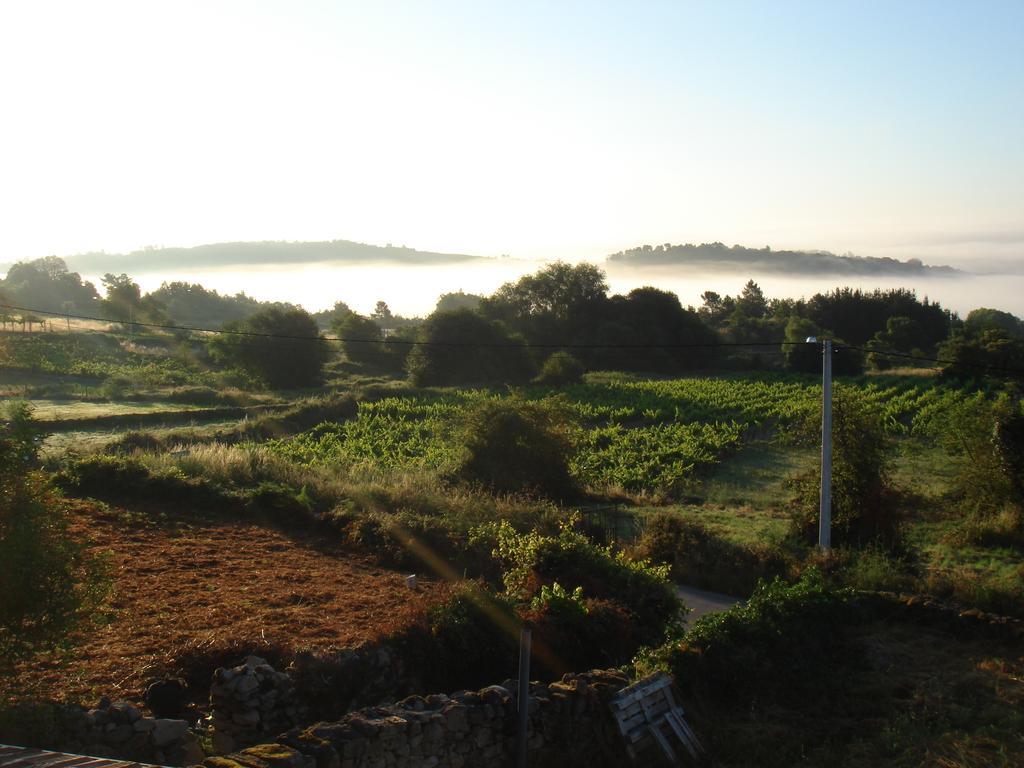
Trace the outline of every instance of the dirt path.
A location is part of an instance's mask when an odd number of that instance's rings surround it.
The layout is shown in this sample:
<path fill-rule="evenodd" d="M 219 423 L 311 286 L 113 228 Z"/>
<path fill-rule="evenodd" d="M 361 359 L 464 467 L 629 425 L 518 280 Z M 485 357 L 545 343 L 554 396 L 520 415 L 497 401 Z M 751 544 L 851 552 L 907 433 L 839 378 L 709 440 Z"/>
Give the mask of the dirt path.
<path fill-rule="evenodd" d="M 691 611 L 686 617 L 686 623 L 691 624 L 697 619 L 704 615 L 727 610 L 733 605 L 741 601 L 739 598 L 682 585 L 677 585 L 677 594 L 682 601 Z"/>
<path fill-rule="evenodd" d="M 296 536 L 250 523 L 186 516 L 153 522 L 149 517 L 120 510 L 104 510 L 84 505 L 76 511 L 76 535 L 88 536 L 96 549 L 111 551 L 114 580 L 110 621 L 83 634 L 67 653 L 38 657 L 19 665 L 13 677 L 3 680 L 0 697 L 48 698 L 92 704 L 102 695 L 138 699 L 147 681 L 164 672 L 180 672 L 183 663 L 197 665 L 241 647 L 275 649 L 346 647 L 398 630 L 447 593 L 446 585 L 420 582 L 419 592 L 411 592 L 405 585 L 403 575 L 374 566 L 371 562 L 327 545 L 313 536 Z"/>

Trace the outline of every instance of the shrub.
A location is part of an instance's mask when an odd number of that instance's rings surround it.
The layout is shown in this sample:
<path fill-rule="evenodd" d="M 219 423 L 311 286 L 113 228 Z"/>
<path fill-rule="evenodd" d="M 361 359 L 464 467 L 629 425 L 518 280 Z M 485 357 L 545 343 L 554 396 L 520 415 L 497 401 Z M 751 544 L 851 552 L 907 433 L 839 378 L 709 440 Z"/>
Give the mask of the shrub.
<path fill-rule="evenodd" d="M 641 557 L 669 565 L 673 579 L 691 586 L 742 596 L 749 594 L 759 580 L 787 574 L 790 565 L 785 555 L 780 549 L 769 546 L 742 546 L 712 533 L 697 521 L 686 519 L 677 514 L 660 513 L 648 520 L 644 532 L 636 546 L 636 553 Z"/>
<path fill-rule="evenodd" d="M 71 462 L 56 475 L 55 480 L 62 489 L 82 495 L 108 500 L 122 500 L 149 501 L 155 498 L 168 503 L 176 502 L 203 505 L 220 509 L 227 502 L 238 502 L 204 478 L 189 478 L 175 468 L 153 472 L 137 457 L 94 455 L 80 458 Z"/>
<path fill-rule="evenodd" d="M 101 395 L 110 400 L 123 400 L 132 387 L 131 382 L 128 378 L 121 376 L 111 376 L 105 380 L 100 388 Z"/>
<path fill-rule="evenodd" d="M 789 584 L 780 579 L 760 582 L 750 598 L 726 611 L 707 615 L 697 620 L 680 642 L 673 642 L 640 660 L 641 668 L 657 665 L 667 667 L 680 680 L 684 680 L 710 699 L 727 702 L 746 701 L 765 695 L 785 700 L 798 698 L 809 689 L 818 689 L 828 684 L 825 676 L 834 654 L 843 652 L 839 643 L 847 627 L 862 620 L 850 589 L 830 587 L 818 571 L 808 571 L 796 584 Z"/>
<path fill-rule="evenodd" d="M 557 535 L 545 535 L 538 532 L 518 533 L 506 522 L 477 528 L 472 538 L 485 537 L 495 543 L 494 552 L 505 568 L 504 580 L 507 594 L 522 602 L 530 602 L 546 586 L 551 590 L 556 582 L 573 590 L 581 588 L 582 594 L 594 599 L 613 601 L 629 618 L 637 645 L 657 644 L 676 625 L 681 607 L 669 580 L 667 567 L 654 566 L 647 562 L 631 560 L 623 553 L 599 546 L 571 528 L 571 522 L 563 526 Z"/>
<path fill-rule="evenodd" d="M 576 489 L 570 471 L 570 459 L 574 449 L 571 433 L 573 422 L 569 409 L 562 400 L 551 398 L 540 401 L 528 401 L 517 395 L 504 398 L 481 398 L 467 407 L 461 416 L 456 438 L 461 448 L 461 455 L 452 475 L 459 480 L 480 485 L 496 493 L 516 493 L 535 494 L 556 498 L 569 497 Z"/>
<path fill-rule="evenodd" d="M 224 330 L 231 332 L 216 336 L 210 343 L 211 354 L 221 362 L 238 368 L 247 374 L 274 388 L 291 388 L 311 386 L 320 382 L 324 366 L 330 354 L 327 343 L 320 334 L 319 327 L 311 315 L 302 309 L 272 306 L 262 309 L 244 321 L 225 324 Z"/>
<path fill-rule="evenodd" d="M 69 534 L 66 510 L 60 500 L 48 488 L 42 475 L 32 468 L 35 454 L 29 411 L 17 406 L 10 410 L 12 417 L 0 431 L 0 562 L 4 563 L 0 571 L 0 660 L 9 661 L 38 647 L 53 644 L 103 600 L 108 584 L 102 559 L 89 553 L 81 541 Z"/>
<path fill-rule="evenodd" d="M 332 331 L 342 339 L 341 346 L 346 358 L 351 362 L 363 364 L 373 364 L 381 362 L 384 357 L 384 336 L 380 325 L 372 319 L 355 313 L 351 313 L 336 321 L 332 327 Z"/>
<path fill-rule="evenodd" d="M 576 358 L 567 352 L 559 351 L 549 356 L 545 362 L 537 379 L 538 383 L 554 386 L 561 386 L 579 383 L 582 379 L 585 369 L 583 364 Z"/>
<path fill-rule="evenodd" d="M 1024 506 L 1024 418 L 1018 404 L 1005 394 L 992 401 L 980 394 L 966 398 L 920 425 L 920 431 L 933 435 L 954 459 L 953 493 L 970 515 L 985 518 L 997 516 L 1009 505 Z"/>
<path fill-rule="evenodd" d="M 521 339 L 509 333 L 501 323 L 489 320 L 471 310 L 464 309 L 455 311 L 436 313 L 426 320 L 420 328 L 417 340 L 425 344 L 414 347 L 408 355 L 406 365 L 411 381 L 417 386 L 447 386 L 474 383 L 516 383 L 526 381 L 532 373 L 532 366 Z"/>
<path fill-rule="evenodd" d="M 902 547 L 897 491 L 891 484 L 887 470 L 887 460 L 890 447 L 880 413 L 859 393 L 848 387 L 837 387 L 833 403 L 832 452 L 831 539 L 834 547 L 861 546 L 878 542 L 895 549 Z M 820 471 L 812 468 L 798 476 L 793 483 L 795 495 L 791 503 L 791 530 L 801 540 L 810 544 L 818 540 Z M 803 429 L 808 436 L 814 435 L 820 423 L 819 419 L 809 418 Z"/>
<path fill-rule="evenodd" d="M 502 679 L 511 674 L 516 656 L 519 624 L 511 602 L 474 586 L 467 586 L 456 592 L 448 601 L 431 609 L 428 615 L 428 636 L 411 638 L 414 657 L 423 661 L 424 682 L 429 690 L 471 688 Z"/>

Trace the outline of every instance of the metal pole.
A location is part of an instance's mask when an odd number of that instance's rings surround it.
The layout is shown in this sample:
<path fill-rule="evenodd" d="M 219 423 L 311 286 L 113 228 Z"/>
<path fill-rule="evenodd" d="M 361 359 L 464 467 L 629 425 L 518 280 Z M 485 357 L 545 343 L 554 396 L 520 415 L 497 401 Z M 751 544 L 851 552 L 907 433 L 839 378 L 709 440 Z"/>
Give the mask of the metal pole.
<path fill-rule="evenodd" d="M 827 339 L 823 343 L 823 380 L 821 466 L 819 541 L 820 548 L 827 551 L 831 545 L 831 491 L 832 455 L 832 341 Z"/>
<path fill-rule="evenodd" d="M 521 631 L 520 640 L 518 694 L 517 704 L 518 708 L 518 735 L 517 768 L 526 768 L 527 764 L 529 700 L 529 675 L 531 648 L 531 630 L 524 627 Z"/>

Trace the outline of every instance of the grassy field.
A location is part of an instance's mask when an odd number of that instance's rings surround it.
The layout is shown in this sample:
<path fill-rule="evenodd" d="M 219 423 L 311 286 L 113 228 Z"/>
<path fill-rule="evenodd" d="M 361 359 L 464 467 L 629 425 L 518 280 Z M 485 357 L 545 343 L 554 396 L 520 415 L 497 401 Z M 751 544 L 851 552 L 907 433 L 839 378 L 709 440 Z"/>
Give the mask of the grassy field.
<path fill-rule="evenodd" d="M 60 421 L 98 419 L 110 416 L 128 416 L 158 413 L 169 414 L 181 414 L 186 417 L 194 412 L 205 410 L 202 406 L 191 406 L 170 402 L 136 402 L 132 401 L 112 402 L 99 402 L 29 399 L 25 401 L 33 408 L 34 417 L 48 427 Z"/>
<path fill-rule="evenodd" d="M 968 606 L 1010 612 L 1023 605 L 1024 551 L 1013 520 L 968 515 L 955 491 L 959 460 L 934 438 L 933 425 L 976 394 L 920 375 L 841 382 L 838 391 L 862 399 L 880 415 L 889 449 L 885 463 L 903 523 L 900 551 L 850 547 L 825 557 L 793 533 L 795 481 L 819 465 L 815 422 L 821 392 L 815 379 L 777 375 L 672 380 L 599 374 L 569 388 L 527 387 L 514 396 L 505 390 L 410 389 L 400 381 L 343 371 L 353 389 L 344 393 L 251 395 L 249 418 L 205 418 L 219 409 L 207 390 L 166 384 L 103 402 L 37 397 L 31 402 L 42 426 L 74 425 L 49 436 L 43 450 L 74 512 L 74 533 L 110 559 L 115 577 L 105 613 L 58 648 L 22 659 L 3 680 L 4 700 L 93 699 L 100 695 L 137 700 L 146 681 L 165 673 L 185 675 L 201 703 L 211 668 L 255 649 L 285 659 L 304 648 L 338 648 L 422 628 L 421 657 L 440 658 L 430 684 L 439 688 L 488 684 L 512 673 L 515 649 L 495 634 L 493 615 L 475 619 L 457 593 L 469 579 L 510 620 L 532 623 L 541 649 L 580 668 L 626 664 L 646 645 L 678 645 L 674 605 L 660 599 L 667 577 L 746 598 L 761 577 L 794 580 L 821 572 L 830 585 L 936 594 Z M 954 635 L 939 627 L 888 622 L 872 615 L 845 626 L 837 643 L 809 654 L 831 661 L 807 698 L 747 691 L 724 703 L 681 676 L 688 709 L 722 765 L 1011 766 L 1021 755 L 1020 651 L 992 638 Z M 493 493 L 458 478 L 464 415 L 480 403 L 555 401 L 571 423 L 573 496 L 557 499 Z M 742 638 L 729 668 L 738 668 L 763 652 L 746 677 L 755 681 L 809 652 L 770 644 L 765 638 L 808 634 L 807 627 L 772 627 L 759 639 Z M 409 593 L 401 576 L 420 573 L 425 590 Z M 824 709 L 820 727 L 800 728 Z"/>

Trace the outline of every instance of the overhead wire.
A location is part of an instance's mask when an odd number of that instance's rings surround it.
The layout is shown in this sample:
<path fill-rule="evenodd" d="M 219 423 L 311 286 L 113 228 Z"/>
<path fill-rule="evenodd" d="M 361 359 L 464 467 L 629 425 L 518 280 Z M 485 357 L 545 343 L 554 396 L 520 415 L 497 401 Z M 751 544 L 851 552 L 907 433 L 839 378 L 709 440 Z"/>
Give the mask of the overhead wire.
<path fill-rule="evenodd" d="M 126 326 L 133 328 L 149 328 L 169 331 L 226 335 L 259 339 L 289 341 L 336 342 L 352 344 L 376 344 L 409 347 L 425 346 L 430 347 L 513 349 L 583 349 L 637 351 L 667 349 L 691 349 L 748 348 L 755 349 L 805 345 L 802 341 L 742 342 L 719 341 L 715 342 L 661 343 L 541 342 L 473 342 L 395 339 L 391 338 L 371 339 L 324 335 L 308 336 L 183 325 L 107 318 L 0 303 L 0 308 L 61 318 Z M 925 362 L 986 371 L 1024 375 L 1024 369 L 929 357 L 847 344 L 837 344 L 835 351 L 849 349 L 864 353 L 904 359 L 914 362 Z M 780 355 L 784 352 L 758 352 L 759 355 Z"/>

